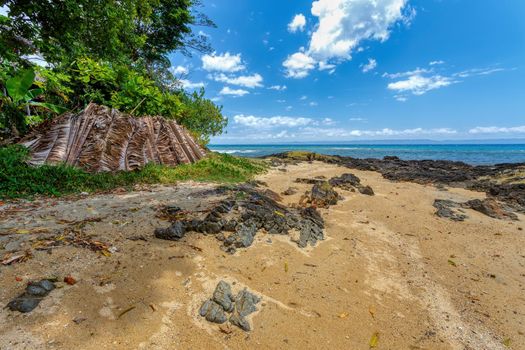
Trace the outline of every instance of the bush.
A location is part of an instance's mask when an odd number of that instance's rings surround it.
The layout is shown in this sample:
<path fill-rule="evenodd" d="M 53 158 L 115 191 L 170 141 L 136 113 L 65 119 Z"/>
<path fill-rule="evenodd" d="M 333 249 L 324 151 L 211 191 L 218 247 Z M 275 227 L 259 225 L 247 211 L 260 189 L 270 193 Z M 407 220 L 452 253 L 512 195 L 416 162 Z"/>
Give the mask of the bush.
<path fill-rule="evenodd" d="M 106 191 L 120 187 L 131 189 L 134 184 L 170 184 L 188 180 L 225 183 L 234 183 L 247 181 L 257 174 L 265 171 L 265 165 L 259 161 L 235 157 L 230 155 L 213 153 L 196 163 L 171 167 L 148 165 L 141 170 L 130 172 L 102 173 L 93 174 L 85 172 L 81 169 L 65 165 L 33 167 L 27 164 L 28 150 L 19 144 L 0 148 L 0 198 L 6 199 L 23 198 L 30 198 L 36 195 L 55 196 L 85 192 L 97 192 Z"/>

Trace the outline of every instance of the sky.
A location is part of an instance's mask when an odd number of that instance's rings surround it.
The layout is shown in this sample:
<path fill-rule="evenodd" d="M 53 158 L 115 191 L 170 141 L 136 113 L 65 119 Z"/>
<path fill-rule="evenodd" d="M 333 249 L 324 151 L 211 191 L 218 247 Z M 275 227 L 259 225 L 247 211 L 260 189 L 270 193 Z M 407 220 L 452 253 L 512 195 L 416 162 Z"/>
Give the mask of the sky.
<path fill-rule="evenodd" d="M 205 87 L 207 96 L 223 107 L 223 113 L 229 121 L 226 133 L 212 139 L 212 144 L 241 144 L 412 139 L 447 140 L 525 138 L 525 1 L 509 0 L 203 0 L 201 10 L 216 23 L 217 28 L 195 27 L 195 31 L 209 38 L 214 52 L 206 54 L 196 52 L 190 57 L 177 53 L 171 55 L 172 69 L 188 91 Z"/>
<path fill-rule="evenodd" d="M 525 1 L 507 0 L 278 0 L 204 0 L 202 10 L 217 24 L 217 28 L 196 28 L 210 39 L 214 52 L 206 55 L 195 53 L 191 58 L 176 54 L 171 57 L 174 71 L 181 76 L 188 91 L 204 85 L 207 97 L 223 106 L 223 114 L 229 118 L 227 133 L 212 139 L 213 144 L 269 143 L 404 139 L 422 139 L 445 140 L 525 138 Z"/>

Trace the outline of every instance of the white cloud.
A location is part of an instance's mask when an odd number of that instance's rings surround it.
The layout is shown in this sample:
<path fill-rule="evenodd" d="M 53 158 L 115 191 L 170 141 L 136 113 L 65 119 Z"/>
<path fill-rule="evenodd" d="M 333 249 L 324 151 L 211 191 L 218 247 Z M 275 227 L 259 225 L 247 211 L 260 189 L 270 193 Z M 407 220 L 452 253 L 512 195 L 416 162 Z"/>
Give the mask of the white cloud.
<path fill-rule="evenodd" d="M 0 15 L 4 16 L 8 16 L 9 10 L 8 12 L 8 8 L 5 4 L 4 6 L 0 6 Z"/>
<path fill-rule="evenodd" d="M 199 89 L 206 86 L 205 85 L 203 82 L 191 82 L 190 80 L 184 79 L 180 79 L 179 81 L 183 88 L 186 89 L 190 90 Z"/>
<path fill-rule="evenodd" d="M 408 23 L 415 13 L 413 9 L 410 13 L 404 13 L 408 0 L 318 0 L 312 2 L 311 14 L 318 18 L 319 23 L 311 35 L 308 49 L 289 56 L 283 64 L 287 69 L 287 76 L 294 78 L 305 78 L 317 63 L 324 62 L 324 64 L 336 64 L 346 60 L 350 60 L 352 52 L 358 49 L 360 44 L 364 40 L 375 40 L 384 41 L 388 39 L 393 25 L 398 22 Z M 298 68 L 290 62 L 292 58 L 296 61 L 304 62 L 303 68 Z"/>
<path fill-rule="evenodd" d="M 460 83 L 462 79 L 469 78 L 475 76 L 480 76 L 489 75 L 494 73 L 509 70 L 501 67 L 478 68 L 470 69 L 455 73 L 450 73 L 445 75 L 436 73 L 434 66 L 429 68 L 417 68 L 411 71 L 395 73 L 384 73 L 382 77 L 398 81 L 388 83 L 387 88 L 396 92 L 395 99 L 401 102 L 407 101 L 407 92 L 416 95 L 422 95 L 430 91 L 448 86 L 456 83 Z M 441 61 L 433 61 L 428 65 L 439 65 Z M 438 70 L 443 72 L 443 69 Z"/>
<path fill-rule="evenodd" d="M 316 61 L 313 58 L 302 52 L 298 52 L 289 56 L 283 63 L 283 65 L 286 69 L 286 75 L 287 77 L 299 79 L 308 76 L 309 72 L 315 68 Z"/>
<path fill-rule="evenodd" d="M 241 97 L 249 93 L 248 91 L 241 89 L 232 89 L 229 87 L 223 87 L 223 89 L 218 93 L 221 95 L 227 95 L 237 97 Z"/>
<path fill-rule="evenodd" d="M 472 129 L 468 130 L 470 134 L 485 134 L 506 133 L 525 133 L 525 125 L 521 126 L 511 127 L 497 127 L 493 126 L 489 127 L 476 127 Z"/>
<path fill-rule="evenodd" d="M 275 85 L 271 86 L 267 89 L 279 91 L 283 91 L 287 89 L 287 86 L 285 85 Z"/>
<path fill-rule="evenodd" d="M 297 14 L 293 19 L 288 25 L 288 31 L 292 33 L 294 33 L 298 31 L 304 31 L 306 24 L 306 19 L 304 15 L 302 14 Z"/>
<path fill-rule="evenodd" d="M 300 100 L 306 100 L 308 97 L 305 95 L 304 95 L 300 97 Z"/>
<path fill-rule="evenodd" d="M 313 120 L 309 118 L 297 117 L 275 116 L 273 117 L 258 117 L 251 115 L 244 115 L 242 114 L 234 116 L 234 122 L 241 125 L 254 128 L 261 128 L 284 127 L 294 127 L 305 126 L 313 123 Z"/>
<path fill-rule="evenodd" d="M 403 93 L 403 92 L 407 92 L 411 93 L 415 95 L 422 95 L 429 91 L 436 89 L 442 88 L 454 83 L 455 81 L 448 77 L 443 76 L 439 75 L 424 76 L 418 73 L 409 76 L 407 79 L 394 82 L 388 84 L 388 89 Z M 407 97 L 399 96 L 398 100 L 402 101 Z"/>
<path fill-rule="evenodd" d="M 477 76 L 488 75 L 498 72 L 505 71 L 506 69 L 498 67 L 494 68 L 476 68 L 467 70 L 460 72 L 454 74 L 454 76 L 462 78 L 468 78 L 473 76 Z"/>
<path fill-rule="evenodd" d="M 322 124 L 327 125 L 335 125 L 336 123 L 333 119 L 329 118 L 325 118 L 322 120 Z"/>
<path fill-rule="evenodd" d="M 318 106 L 318 103 L 313 101 L 309 103 L 309 106 L 313 107 Z"/>
<path fill-rule="evenodd" d="M 170 68 L 171 73 L 177 76 L 186 75 L 189 73 L 189 68 L 184 66 L 178 65 L 178 66 Z"/>
<path fill-rule="evenodd" d="M 228 76 L 223 73 L 210 76 L 213 80 L 220 82 L 226 83 L 231 85 L 235 85 L 244 87 L 249 88 L 261 87 L 262 85 L 263 78 L 260 74 L 256 74 L 236 77 Z"/>
<path fill-rule="evenodd" d="M 307 127 L 302 130 L 306 135 L 310 134 L 317 137 L 364 137 L 379 137 L 406 136 L 429 135 L 448 135 L 457 134 L 456 130 L 448 128 L 426 129 L 422 128 L 418 128 L 398 130 L 386 128 L 375 130 L 364 130 L 356 129 L 348 130 L 340 128 L 317 128 Z"/>
<path fill-rule="evenodd" d="M 365 73 L 370 72 L 368 71 L 374 70 L 377 66 L 377 62 L 375 59 L 371 58 L 369 60 L 368 58 L 368 63 L 362 65 L 362 72 Z"/>
<path fill-rule="evenodd" d="M 243 62 L 242 64 L 241 54 L 232 55 L 228 52 L 218 56 L 215 52 L 211 55 L 207 54 L 202 57 L 203 69 L 209 71 L 230 72 L 228 73 L 237 72 L 245 69 Z"/>
<path fill-rule="evenodd" d="M 428 64 L 431 66 L 437 65 L 441 65 L 445 63 L 443 60 L 435 60 L 437 61 L 432 61 Z"/>

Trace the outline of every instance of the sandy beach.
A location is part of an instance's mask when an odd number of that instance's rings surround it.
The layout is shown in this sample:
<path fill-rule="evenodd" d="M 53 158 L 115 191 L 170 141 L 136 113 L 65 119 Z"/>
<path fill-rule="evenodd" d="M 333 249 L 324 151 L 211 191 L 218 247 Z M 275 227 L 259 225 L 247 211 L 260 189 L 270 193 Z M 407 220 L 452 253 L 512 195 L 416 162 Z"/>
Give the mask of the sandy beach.
<path fill-rule="evenodd" d="M 213 184 L 183 183 L 175 187 L 160 186 L 129 192 L 84 196 L 60 200 L 45 199 L 3 207 L 0 225 L 0 244 L 2 256 L 30 251 L 32 258 L 0 267 L 0 304 L 5 305 L 23 291 L 28 281 L 57 277 L 56 287 L 32 313 L 23 314 L 3 308 L 0 312 L 0 349 L 370 349 L 525 349 L 525 254 L 524 215 L 517 214 L 519 220 L 498 220 L 469 209 L 463 209 L 468 219 L 458 222 L 436 216 L 435 199 L 446 199 L 458 202 L 485 198 L 485 193 L 458 188 L 389 181 L 378 172 L 349 169 L 338 165 L 313 161 L 274 167 L 258 178 L 260 189 L 281 193 L 290 187 L 296 187 L 296 194 L 282 197 L 282 204 L 293 207 L 313 185 L 294 182 L 298 178 L 332 177 L 347 173 L 355 174 L 376 193 L 372 196 L 336 188 L 341 198 L 336 205 L 319 209 L 325 223 L 325 239 L 313 247 L 299 248 L 292 237 L 258 232 L 252 246 L 227 255 L 213 235 L 189 233 L 179 241 L 160 240 L 153 236 L 154 229 L 171 224 L 159 215 L 159 209 L 166 205 L 179 206 L 184 211 L 204 211 L 224 197 Z M 234 293 L 246 288 L 261 299 L 256 312 L 248 317 L 253 329 L 249 333 L 231 325 L 210 323 L 199 315 L 199 309 L 221 279 L 230 283 Z M 36 249 L 67 231 L 79 233 L 89 241 L 102 243 L 102 250 L 70 244 L 44 249 Z M 75 279 L 72 285 L 62 282 L 65 275 Z"/>

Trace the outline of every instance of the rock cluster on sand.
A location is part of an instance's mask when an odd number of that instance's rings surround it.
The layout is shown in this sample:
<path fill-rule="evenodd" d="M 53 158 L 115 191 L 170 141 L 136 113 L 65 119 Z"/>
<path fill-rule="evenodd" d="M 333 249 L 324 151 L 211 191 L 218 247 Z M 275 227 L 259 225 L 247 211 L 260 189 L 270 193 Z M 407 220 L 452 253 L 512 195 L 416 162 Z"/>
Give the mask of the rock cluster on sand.
<path fill-rule="evenodd" d="M 506 206 L 505 211 L 525 213 L 525 163 L 486 165 L 475 166 L 460 162 L 440 160 L 403 160 L 394 156 L 388 156 L 381 159 L 375 159 L 371 158 L 363 159 L 339 156 L 325 156 L 317 154 L 304 152 L 298 156 L 295 152 L 270 155 L 265 158 L 270 158 L 273 164 L 280 165 L 289 163 L 294 164 L 300 161 L 309 160 L 315 160 L 333 164 L 337 164 L 352 169 L 380 172 L 384 178 L 394 181 L 405 181 L 423 184 L 447 185 L 486 193 L 488 198 L 503 202 Z M 481 212 L 491 212 L 491 210 L 486 210 L 474 203 L 473 209 L 479 208 Z M 486 203 L 481 205 L 491 207 L 493 203 Z M 509 218 L 506 214 L 502 218 Z"/>
<path fill-rule="evenodd" d="M 353 174 L 349 173 L 345 173 L 338 177 L 334 177 L 329 180 L 330 185 L 334 187 L 338 187 L 346 190 L 353 191 L 356 189 L 362 194 L 373 196 L 375 191 L 369 186 L 365 186 L 361 184 L 361 180 Z"/>
<path fill-rule="evenodd" d="M 214 235 L 219 241 L 223 242 L 222 249 L 227 252 L 233 254 L 237 249 L 251 246 L 257 233 L 262 229 L 271 234 L 288 235 L 292 229 L 300 232 L 299 246 L 303 247 L 308 244 L 315 245 L 318 240 L 324 239 L 324 222 L 315 208 L 289 208 L 280 204 L 265 191 L 260 191 L 251 186 L 244 185 L 233 189 L 230 196 L 213 207 L 204 218 L 187 218 L 176 220 L 170 227 L 156 229 L 154 234 L 158 238 L 172 240 L 179 240 L 188 232 L 197 232 Z"/>
<path fill-rule="evenodd" d="M 13 311 L 18 311 L 22 313 L 26 313 L 30 312 L 37 307 L 44 297 L 46 297 L 55 287 L 54 283 L 46 279 L 36 282 L 30 282 L 27 286 L 25 292 L 14 299 L 7 304 L 8 308 Z"/>
<path fill-rule="evenodd" d="M 228 314 L 230 315 L 229 322 L 246 331 L 250 331 L 251 327 L 249 322 L 246 317 L 257 310 L 256 305 L 261 299 L 245 289 L 241 291 L 235 297 L 232 293 L 230 284 L 220 280 L 211 298 L 203 303 L 199 311 L 200 316 L 205 317 L 207 321 L 220 324 L 225 323 L 228 319 Z"/>
<path fill-rule="evenodd" d="M 462 203 L 455 202 L 451 200 L 435 200 L 434 206 L 437 210 L 436 215 L 444 218 L 448 218 L 454 221 L 464 221 L 467 217 L 462 209 L 471 209 L 493 218 L 503 220 L 519 220 L 516 214 L 512 213 L 508 207 L 499 203 L 495 200 L 491 198 L 481 200 L 479 199 L 470 200 L 466 202 Z"/>

